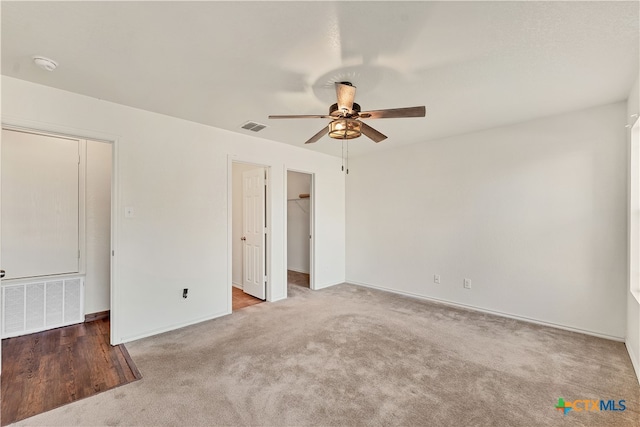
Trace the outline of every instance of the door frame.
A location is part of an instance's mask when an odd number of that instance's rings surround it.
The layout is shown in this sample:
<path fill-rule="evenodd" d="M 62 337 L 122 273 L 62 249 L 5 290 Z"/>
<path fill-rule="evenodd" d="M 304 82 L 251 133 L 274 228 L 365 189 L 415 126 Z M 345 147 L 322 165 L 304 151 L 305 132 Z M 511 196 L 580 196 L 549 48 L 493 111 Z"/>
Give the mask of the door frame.
<path fill-rule="evenodd" d="M 273 194 L 272 187 L 272 177 L 271 166 L 266 164 L 257 163 L 248 159 L 233 155 L 228 155 L 227 158 L 227 258 L 227 313 L 232 314 L 233 261 L 233 164 L 237 163 L 249 165 L 264 169 L 266 174 L 265 215 L 265 225 L 267 232 L 265 242 L 265 251 L 266 301 L 273 301 L 273 284 L 271 267 L 272 251 L 272 218 L 271 211 Z"/>
<path fill-rule="evenodd" d="M 12 117 L 2 117 L 1 127 L 8 129 L 70 138 L 90 140 L 110 144 L 112 157 L 111 162 L 111 207 L 110 240 L 111 247 L 110 270 L 110 345 L 117 345 L 122 342 L 119 334 L 118 321 L 119 317 L 118 294 L 118 274 L 119 270 L 117 265 L 118 241 L 119 219 L 118 215 L 120 203 L 120 193 L 118 171 L 119 138 L 115 135 L 89 130 L 57 125 L 30 120 L 26 120 Z"/>
<path fill-rule="evenodd" d="M 315 283 L 315 235 L 315 173 L 299 169 L 289 168 L 285 164 L 284 171 L 284 211 L 285 215 L 284 222 L 284 260 L 285 282 L 289 283 L 287 277 L 288 265 L 288 207 L 287 203 L 288 193 L 288 172 L 295 172 L 310 175 L 311 179 L 310 186 L 310 207 L 309 211 L 310 231 L 311 238 L 309 240 L 309 286 L 311 290 L 316 290 Z"/>

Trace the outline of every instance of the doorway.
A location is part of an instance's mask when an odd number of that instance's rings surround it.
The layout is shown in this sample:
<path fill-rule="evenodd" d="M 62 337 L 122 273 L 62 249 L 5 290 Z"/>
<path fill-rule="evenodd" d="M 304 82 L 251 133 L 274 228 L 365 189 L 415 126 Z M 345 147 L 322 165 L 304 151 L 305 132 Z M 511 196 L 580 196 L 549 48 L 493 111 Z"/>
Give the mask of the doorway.
<path fill-rule="evenodd" d="M 267 174 L 267 168 L 259 165 L 237 162 L 231 162 L 232 222 L 232 279 L 231 288 L 232 298 L 231 311 L 262 302 L 267 299 L 267 241 L 268 237 L 267 206 L 268 197 Z"/>
<path fill-rule="evenodd" d="M 112 144 L 108 142 L 3 126 L 0 158 L 2 165 L 0 179 L 2 187 L 0 252 L 2 259 L 2 269 L 7 271 L 2 284 L 2 326 L 0 330 L 2 338 L 27 334 L 53 328 L 84 322 L 86 317 L 109 316 L 111 301 L 111 250 Z"/>
<path fill-rule="evenodd" d="M 14 301 L 9 310 L 0 309 L 0 335 L 4 338 L 76 323 L 107 316 L 111 318 L 107 340 L 115 346 L 114 329 L 113 274 L 115 270 L 112 252 L 114 244 L 116 185 L 116 140 L 107 135 L 78 136 L 74 130 L 58 127 L 48 130 L 34 129 L 31 122 L 23 124 L 17 122 L 3 123 L 0 147 L 0 184 L 3 188 L 0 206 L 0 220 L 3 226 L 0 236 L 0 267 L 7 272 L 0 284 L 3 306 L 9 303 L 9 297 Z M 59 238 L 46 235 L 52 231 L 61 233 L 60 228 L 75 230 L 65 234 L 62 248 L 57 254 Z M 26 245 L 26 241 L 33 242 L 32 235 L 36 236 L 36 245 Z M 16 169 L 16 159 L 20 159 L 20 167 Z M 47 209 L 55 213 L 46 216 Z M 36 262 L 24 262 L 27 257 Z M 48 227 L 48 232 L 43 232 L 42 227 Z M 77 192 L 67 191 L 75 187 Z M 0 351 L 0 370 L 2 357 Z M 15 304 L 16 300 L 24 304 Z"/>
<path fill-rule="evenodd" d="M 308 173 L 287 170 L 287 284 L 313 289 L 313 255 L 313 189 L 313 175 Z"/>

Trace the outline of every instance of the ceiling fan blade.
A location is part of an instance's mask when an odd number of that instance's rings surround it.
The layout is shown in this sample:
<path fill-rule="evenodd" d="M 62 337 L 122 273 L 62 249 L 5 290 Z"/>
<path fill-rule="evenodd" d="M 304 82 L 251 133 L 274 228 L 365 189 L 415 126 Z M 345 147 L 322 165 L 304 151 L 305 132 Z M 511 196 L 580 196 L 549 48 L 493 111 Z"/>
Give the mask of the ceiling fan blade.
<path fill-rule="evenodd" d="M 361 121 L 361 130 L 363 134 L 371 139 L 375 142 L 378 143 L 382 141 L 388 137 L 386 136 L 365 123 Z"/>
<path fill-rule="evenodd" d="M 335 119 L 335 117 L 328 115 L 271 115 L 267 117 L 270 119 L 288 119 L 307 118 L 324 118 Z"/>
<path fill-rule="evenodd" d="M 356 91 L 356 87 L 348 84 L 337 82 L 335 84 L 337 100 L 338 109 L 342 111 L 346 110 L 350 113 L 352 110 Z"/>
<path fill-rule="evenodd" d="M 359 117 L 364 119 L 369 118 L 375 119 L 380 118 L 398 118 L 421 117 L 425 117 L 426 113 L 426 109 L 425 106 L 419 106 L 417 107 L 413 107 L 390 109 L 377 110 L 361 112 L 359 113 Z"/>
<path fill-rule="evenodd" d="M 325 127 L 308 140 L 304 143 L 307 144 L 314 143 L 321 139 L 323 136 L 329 133 L 329 126 L 325 126 Z"/>

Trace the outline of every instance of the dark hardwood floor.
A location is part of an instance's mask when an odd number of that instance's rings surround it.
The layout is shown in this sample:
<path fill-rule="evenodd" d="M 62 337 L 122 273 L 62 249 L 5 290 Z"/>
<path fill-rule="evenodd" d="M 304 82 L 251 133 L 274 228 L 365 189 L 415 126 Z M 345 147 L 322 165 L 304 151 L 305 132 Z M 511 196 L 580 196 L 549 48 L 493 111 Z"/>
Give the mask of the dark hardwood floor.
<path fill-rule="evenodd" d="M 264 301 L 245 293 L 240 289 L 239 289 L 234 286 L 232 288 L 232 311 L 234 311 L 246 307 L 264 302 Z"/>
<path fill-rule="evenodd" d="M 2 340 L 1 425 L 6 425 L 141 378 L 140 374 L 130 358 L 124 345 L 114 346 L 109 345 L 109 318 L 18 337 Z"/>
<path fill-rule="evenodd" d="M 292 284 L 309 288 L 310 286 L 310 275 L 305 273 L 295 272 L 297 271 L 288 270 L 288 284 Z"/>

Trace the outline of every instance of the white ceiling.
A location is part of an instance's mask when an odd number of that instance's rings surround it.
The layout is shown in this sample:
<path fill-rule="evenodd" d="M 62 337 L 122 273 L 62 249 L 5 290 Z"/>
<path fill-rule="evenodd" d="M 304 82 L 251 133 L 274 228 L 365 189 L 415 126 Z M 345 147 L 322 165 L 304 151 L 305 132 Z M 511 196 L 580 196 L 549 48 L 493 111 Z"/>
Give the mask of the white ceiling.
<path fill-rule="evenodd" d="M 355 154 L 489 128 L 626 99 L 639 71 L 639 2 L 346 2 L 2 2 L 2 74 L 110 101 L 298 146 L 326 125 L 326 119 L 268 120 L 268 114 L 326 114 L 336 96 L 331 82 L 349 80 L 357 87 L 356 101 L 366 110 L 427 105 L 427 118 L 370 120 L 369 124 L 390 137 L 378 145 L 364 137 L 351 141 L 350 152 Z M 59 68 L 50 74 L 35 67 L 30 58 L 37 53 L 59 61 Z M 340 142 L 326 137 L 307 148 L 340 156 Z M 239 128 L 248 119 L 270 126 L 257 134 Z"/>

